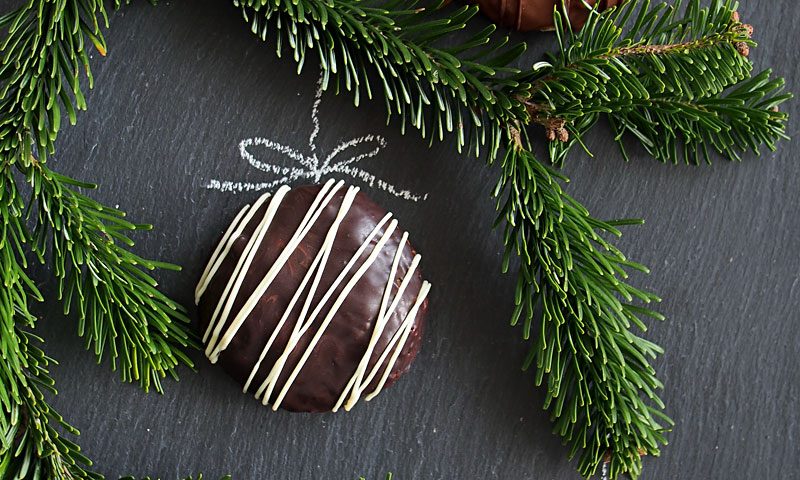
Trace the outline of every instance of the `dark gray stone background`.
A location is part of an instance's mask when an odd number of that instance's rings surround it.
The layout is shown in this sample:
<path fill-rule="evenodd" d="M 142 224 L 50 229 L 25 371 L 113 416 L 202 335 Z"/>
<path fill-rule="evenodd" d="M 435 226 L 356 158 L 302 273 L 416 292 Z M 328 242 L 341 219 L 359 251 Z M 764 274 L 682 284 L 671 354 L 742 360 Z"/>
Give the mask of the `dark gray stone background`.
<path fill-rule="evenodd" d="M 374 190 L 371 196 L 395 212 L 424 256 L 424 272 L 434 286 L 427 334 L 421 354 L 408 375 L 374 401 L 360 404 L 350 413 L 311 415 L 271 411 L 240 391 L 224 373 L 195 352 L 199 373 L 183 368 L 180 383 L 167 381 L 165 395 L 144 394 L 135 386 L 122 384 L 106 364 L 98 366 L 75 334 L 75 321 L 64 318 L 43 272 L 36 275 L 49 295 L 40 329 L 50 353 L 62 363 L 53 370 L 60 393 L 53 403 L 82 433 L 79 442 L 103 475 L 157 475 L 167 479 L 197 471 L 212 475 L 231 473 L 238 479 L 350 479 L 362 474 L 374 480 L 390 470 L 400 479 L 579 479 L 541 409 L 543 394 L 519 368 L 526 351 L 520 329 L 507 326 L 512 307 L 513 277 L 500 275 L 501 241 L 490 228 L 494 215 L 490 194 L 497 172 L 441 143 L 430 148 L 413 131 L 402 137 L 395 125 L 385 127 L 382 101 L 353 108 L 349 96 L 324 95 L 318 146 L 324 153 L 343 140 L 371 132 L 386 136 L 389 147 L 360 166 L 388 181 L 430 195 L 426 202 L 413 204 Z M 636 149 L 632 163 L 624 163 L 603 126 L 588 138 L 594 159 L 575 151 L 565 169 L 572 179 L 569 191 L 600 217 L 645 217 L 646 226 L 628 228 L 619 244 L 631 257 L 651 266 L 653 274 L 635 281 L 663 295 L 667 323 L 653 325 L 647 336 L 667 349 L 655 365 L 666 386 L 663 397 L 677 425 L 660 459 L 646 459 L 644 479 L 800 479 L 799 432 L 800 195 L 795 143 L 782 143 L 778 153 L 700 167 L 658 164 Z M 236 211 L 258 194 L 224 194 L 202 188 L 211 177 L 255 182 L 274 179 L 242 161 L 236 148 L 241 139 L 260 136 L 304 148 L 311 128 L 309 115 L 318 72 L 312 64 L 298 78 L 291 58 L 277 59 L 273 45 L 254 38 L 229 2 L 169 2 L 154 8 L 141 1 L 112 16 L 107 58 L 93 57 L 96 88 L 87 95 L 89 110 L 79 115 L 78 126 L 63 128 L 52 163 L 61 171 L 102 186 L 94 196 L 128 211 L 134 220 L 154 223 L 154 232 L 136 235 L 138 253 L 184 265 L 182 273 L 159 273 L 164 290 L 187 305 L 211 248 Z M 798 18 L 792 0 L 780 0 L 762 9 L 747 1 L 741 14 L 756 27 L 755 63 L 775 66 L 796 91 Z M 551 35 L 525 36 L 532 44 L 529 62 L 555 43 Z M 263 151 L 263 161 L 280 161 Z M 789 134 L 797 136 L 796 117 Z M 796 116 L 797 101 L 787 107 Z"/>

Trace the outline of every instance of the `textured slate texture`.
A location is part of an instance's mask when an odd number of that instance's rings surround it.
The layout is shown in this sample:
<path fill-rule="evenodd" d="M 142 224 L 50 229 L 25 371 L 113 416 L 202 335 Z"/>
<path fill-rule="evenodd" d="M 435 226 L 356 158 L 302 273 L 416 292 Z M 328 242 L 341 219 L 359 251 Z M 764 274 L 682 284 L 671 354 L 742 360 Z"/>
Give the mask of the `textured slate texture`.
<path fill-rule="evenodd" d="M 273 413 L 237 390 L 232 380 L 196 353 L 199 373 L 182 370 L 180 383 L 166 382 L 166 395 L 144 394 L 134 386 L 121 384 L 105 365 L 97 366 L 74 334 L 74 321 L 63 318 L 49 282 L 44 285 L 50 299 L 42 308 L 41 333 L 61 365 L 53 370 L 60 392 L 54 403 L 83 433 L 79 441 L 100 471 L 112 478 L 127 473 L 158 475 L 167 479 L 192 472 L 231 473 L 238 479 L 378 478 L 391 469 L 398 479 L 578 479 L 541 408 L 543 394 L 519 368 L 526 351 L 519 329 L 508 328 L 514 279 L 499 273 L 501 241 L 489 228 L 494 217 L 490 191 L 497 173 L 439 143 L 430 148 L 412 132 L 402 137 L 394 127 L 383 127 L 383 105 L 376 101 L 354 109 L 348 96 L 323 96 L 318 151 L 325 153 L 344 140 L 370 133 L 384 135 L 387 148 L 359 165 L 386 181 L 430 196 L 425 202 L 412 203 L 375 190 L 371 196 L 396 213 L 424 257 L 424 272 L 434 286 L 427 338 L 411 372 L 386 393 L 346 415 Z M 664 398 L 677 425 L 660 459 L 647 459 L 644 478 L 764 479 L 798 478 L 800 299 L 800 172 L 795 143 L 782 143 L 779 152 L 733 164 L 722 161 L 703 167 L 661 165 L 640 152 L 626 165 L 601 126 L 588 140 L 595 157 L 573 154 L 565 170 L 572 178 L 570 192 L 602 217 L 646 217 L 647 226 L 628 229 L 620 244 L 630 256 L 651 266 L 654 274 L 636 281 L 662 295 L 668 322 L 652 326 L 647 336 L 665 347 L 667 354 L 655 363 L 666 386 Z M 235 9 L 225 2 L 169 2 L 155 7 L 139 2 L 112 16 L 107 58 L 93 58 L 96 88 L 88 94 L 89 112 L 80 114 L 77 126 L 64 128 L 53 163 L 68 174 L 102 185 L 96 197 L 127 210 L 134 220 L 154 223 L 156 231 L 138 236 L 137 252 L 184 265 L 184 272 L 160 274 L 165 291 L 187 304 L 211 247 L 239 207 L 258 195 L 221 193 L 202 187 L 211 179 L 259 182 L 275 178 L 251 167 L 239 154 L 238 143 L 245 138 L 265 137 L 303 150 L 312 127 L 310 116 L 317 74 L 312 65 L 298 78 L 292 59 L 276 59 L 273 45 L 260 42 L 249 33 Z M 775 65 L 795 90 L 800 68 L 796 63 L 797 16 L 792 0 L 774 0 L 767 9 L 746 1 L 742 16 L 755 25 L 761 46 L 754 54 L 758 65 Z M 530 62 L 554 43 L 549 35 L 531 35 Z M 252 147 L 259 160 L 287 164 L 280 156 Z M 798 121 L 791 122 L 789 133 L 796 137 Z"/>

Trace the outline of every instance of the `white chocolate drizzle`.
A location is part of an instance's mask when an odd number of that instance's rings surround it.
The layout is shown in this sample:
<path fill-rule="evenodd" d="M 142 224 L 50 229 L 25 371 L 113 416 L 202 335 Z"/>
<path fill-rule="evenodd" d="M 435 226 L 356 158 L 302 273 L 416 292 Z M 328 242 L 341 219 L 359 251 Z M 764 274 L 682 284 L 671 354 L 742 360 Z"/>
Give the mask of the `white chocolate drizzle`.
<path fill-rule="evenodd" d="M 397 228 L 398 223 L 389 212 L 379 221 L 316 304 L 312 305 L 342 222 L 348 213 L 359 191 L 358 187 L 348 186 L 337 214 L 325 237 L 322 245 L 253 367 L 243 388 L 245 392 L 249 389 L 264 360 L 301 298 L 305 295 L 297 320 L 290 333 L 289 339 L 264 380 L 256 389 L 255 397 L 267 406 L 276 391 L 277 395 L 272 402 L 272 409 L 277 410 L 332 320 L 355 286 L 378 257 Z M 272 195 L 264 194 L 251 206 L 245 206 L 236 216 L 212 254 L 195 290 L 195 303 L 199 302 L 235 242 L 263 205 L 269 200 L 267 207 L 239 258 L 216 306 L 203 337 L 206 344 L 205 354 L 213 364 L 217 361 L 293 253 L 301 243 L 345 182 L 330 180 L 324 184 L 291 238 L 238 312 L 231 312 L 244 280 L 289 187 L 283 185 Z M 370 369 L 369 364 L 390 319 L 394 314 L 420 263 L 421 256 L 416 254 L 394 293 L 399 264 L 409 235 L 405 231 L 396 250 L 368 345 L 355 371 L 332 410 L 336 412 L 343 407 L 348 411 L 363 397 L 368 402 L 382 390 L 411 333 L 417 313 L 430 291 L 430 283 L 424 280 L 414 303 Z M 292 353 L 318 318 L 322 318 L 318 328 L 283 385 L 279 385 L 279 380 Z M 322 311 L 341 284 L 343 288 L 326 312 Z M 366 390 L 379 374 L 375 390 L 365 394 Z M 357 266 L 361 257 L 371 248 L 365 260 Z"/>

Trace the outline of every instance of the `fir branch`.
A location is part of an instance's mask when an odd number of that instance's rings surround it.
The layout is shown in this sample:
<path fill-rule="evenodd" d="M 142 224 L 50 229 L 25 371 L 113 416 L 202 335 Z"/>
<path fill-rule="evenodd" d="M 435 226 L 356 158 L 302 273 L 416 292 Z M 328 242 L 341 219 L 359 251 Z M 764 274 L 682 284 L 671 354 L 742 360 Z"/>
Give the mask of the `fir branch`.
<path fill-rule="evenodd" d="M 189 320 L 179 306 L 156 289 L 156 282 L 142 270 L 173 267 L 168 264 L 143 259 L 128 251 L 132 244 L 126 232 L 149 227 L 126 222 L 123 212 L 104 206 L 79 192 L 75 188 L 90 186 L 57 174 L 46 167 L 46 156 L 54 154 L 53 143 L 59 130 L 62 107 L 66 110 L 72 123 L 76 120 L 75 111 L 87 108 L 80 84 L 83 69 L 91 89 L 93 82 L 86 46 L 90 43 L 103 55 L 107 49 L 99 25 L 107 22 L 103 3 L 92 0 L 38 0 L 0 18 L 0 27 L 7 30 L 0 67 L 0 107 L 6 112 L 0 121 L 0 166 L 14 165 L 33 187 L 29 205 L 35 212 L 33 252 L 43 261 L 49 248 L 65 311 L 77 310 L 79 334 L 87 339 L 87 348 L 92 348 L 100 361 L 107 353 L 114 369 L 119 368 L 122 380 L 129 382 L 138 381 L 145 391 L 152 385 L 161 392 L 160 379 L 168 374 L 175 376 L 175 367 L 181 363 L 193 365 L 180 348 L 197 346 L 188 329 Z"/>
<path fill-rule="evenodd" d="M 494 193 L 498 200 L 498 223 L 504 224 L 505 253 L 504 270 L 508 270 L 512 255 L 520 258 L 512 326 L 523 320 L 524 339 L 531 339 L 531 347 L 524 368 L 535 366 L 537 385 L 547 384 L 545 406 L 550 412 L 555 431 L 569 447 L 570 456 L 580 452 L 579 472 L 586 477 L 594 475 L 603 462 L 610 462 L 611 479 L 628 472 L 635 478 L 641 472 L 641 455 L 658 455 L 660 444 L 665 444 L 664 432 L 673 424 L 662 412 L 664 405 L 656 393 L 662 386 L 648 360 L 663 352 L 661 348 L 631 332 L 631 325 L 646 331 L 643 316 L 663 320 L 663 316 L 639 305 L 661 301 L 655 294 L 632 287 L 626 280 L 631 269 L 646 272 L 647 268 L 628 259 L 604 235 L 622 235 L 616 227 L 630 221 L 605 222 L 592 217 L 584 207 L 564 192 L 559 182 L 567 182 L 565 177 L 537 160 L 512 130 L 501 166 L 502 174 Z M 519 200 L 520 192 L 524 192 L 525 202 Z"/>
<path fill-rule="evenodd" d="M 296 2 L 274 2 L 267 0 L 235 0 L 252 31 L 264 40 L 273 32 L 278 57 L 288 45 L 300 73 L 308 53 L 316 53 L 324 73 L 323 88 L 328 89 L 331 81 L 336 91 L 341 87 L 353 92 L 355 104 L 359 105 L 362 88 L 371 99 L 375 90 L 370 75 L 376 73 L 387 109 L 388 121 L 397 116 L 402 132 L 409 125 L 419 129 L 424 138 L 442 140 L 446 134 L 454 133 L 458 151 L 466 146 L 477 155 L 487 144 L 490 157 L 495 157 L 502 138 L 502 124 L 526 116 L 524 106 L 516 98 L 530 87 L 518 80 L 520 71 L 510 64 L 524 52 L 525 43 L 508 47 L 508 38 L 492 36 L 495 26 L 487 27 L 455 47 L 439 47 L 437 41 L 453 32 L 462 30 L 478 10 L 477 6 L 462 6 L 443 19 L 440 12 L 420 6 L 416 0 L 363 1 L 359 0 L 300 0 Z"/>
<path fill-rule="evenodd" d="M 699 163 L 700 159 L 710 162 L 709 148 L 728 159 L 737 160 L 748 150 L 758 155 L 761 144 L 773 151 L 778 140 L 787 138 L 785 132 L 788 116 L 777 108 L 792 95 L 782 93 L 784 79 L 772 79 L 769 69 L 751 77 L 753 67 L 747 58 L 752 41 L 752 27 L 741 23 L 735 11 L 736 2 L 716 0 L 703 9 L 698 0 L 690 0 L 684 10 L 681 1 L 649 7 L 649 2 L 629 2 L 620 8 L 593 14 L 581 32 L 572 32 L 566 16 L 556 12 L 556 34 L 559 41 L 559 53 L 549 57 L 550 65 L 535 72 L 528 80 L 533 86 L 524 101 L 533 122 L 552 130 L 554 122 L 571 134 L 550 145 L 551 162 L 560 165 L 572 146 L 583 143 L 581 139 L 602 115 L 611 123 L 624 156 L 628 158 L 622 143 L 625 133 L 632 134 L 654 158 L 666 162 Z M 634 24 L 626 30 L 629 19 Z"/>
<path fill-rule="evenodd" d="M 157 290 L 155 280 L 144 271 L 173 266 L 143 259 L 126 250 L 133 244 L 127 236 L 130 231 L 146 228 L 126 221 L 121 211 L 103 206 L 77 190 L 89 186 L 57 174 L 46 166 L 46 158 L 52 155 L 64 112 L 73 125 L 76 120 L 76 111 L 87 108 L 81 84 L 84 74 L 90 89 L 93 84 L 88 52 L 92 44 L 102 56 L 107 50 L 99 26 L 108 22 L 103 2 L 94 0 L 30 0 L 23 6 L 0 17 L 0 31 L 4 31 L 0 60 L 0 183 L 3 199 L 2 275 L 6 291 L 2 300 L 4 333 L 0 341 L 4 353 L 0 358 L 0 398 L 5 414 L 1 424 L 0 478 L 101 478 L 83 468 L 91 464 L 75 444 L 56 433 L 57 425 L 76 435 L 76 431 L 47 405 L 41 389 L 55 391 L 46 368 L 50 360 L 37 345 L 38 339 L 28 331 L 36 320 L 27 309 L 28 298 L 42 299 L 25 272 L 23 244 L 43 262 L 49 255 L 66 312 L 77 310 L 79 331 L 100 360 L 107 354 L 124 381 L 138 381 L 145 391 L 152 385 L 161 391 L 160 379 L 169 374 L 174 376 L 177 364 L 192 364 L 181 349 L 197 345 L 188 330 L 188 319 L 181 307 Z M 17 188 L 13 170 L 20 172 L 31 185 L 29 201 L 24 201 Z M 28 232 L 23 208 L 24 204 L 35 220 L 33 235 Z"/>
<path fill-rule="evenodd" d="M 101 55 L 105 55 L 106 45 L 100 29 L 101 24 L 107 24 L 107 14 L 103 2 L 96 0 L 29 0 L 24 6 L 0 17 L 0 31 L 5 31 L 5 38 L 0 45 L 0 111 L 4 112 L 0 120 L 0 154 L 4 159 L 19 156 L 23 159 L 28 159 L 36 148 L 42 160 L 54 153 L 54 143 L 60 129 L 64 112 L 73 125 L 76 121 L 76 110 L 86 110 L 86 103 L 81 84 L 81 71 L 87 77 L 89 89 L 93 86 L 93 79 L 89 65 L 89 48 L 92 44 Z"/>
<path fill-rule="evenodd" d="M 36 318 L 29 310 L 29 301 L 41 301 L 42 297 L 25 272 L 26 266 L 23 246 L 28 240 L 23 218 L 23 205 L 8 168 L 4 168 L 1 173 L 3 180 L 0 190 L 0 206 L 3 234 L 0 238 L 0 278 L 4 287 L 0 290 L 0 391 L 0 404 L 2 411 L 0 418 L 0 478 L 27 479 L 98 479 L 102 477 L 86 469 L 92 464 L 81 452 L 78 446 L 58 432 L 57 426 L 77 436 L 78 431 L 67 423 L 46 401 L 44 392 L 55 394 L 54 382 L 48 371 L 48 365 L 56 363 L 39 348 L 43 340 L 31 332 L 36 323 Z"/>
<path fill-rule="evenodd" d="M 454 131 L 459 150 L 468 143 L 476 155 L 488 143 L 488 159 L 497 157 L 504 125 L 537 123 L 548 129 L 552 163 L 561 164 L 569 150 L 594 125 L 601 114 L 608 115 L 620 138 L 630 132 L 642 141 L 650 154 L 663 161 L 679 161 L 681 152 L 687 162 L 696 163 L 699 155 L 705 158 L 708 145 L 727 158 L 738 159 L 741 152 L 752 149 L 756 154 L 761 143 L 774 150 L 776 141 L 785 137 L 786 115 L 773 108 L 791 97 L 780 92 L 783 83 L 780 79 L 750 84 L 751 64 L 742 53 L 755 43 L 749 38 L 753 30 L 733 16 L 737 4 L 729 0 L 713 0 L 708 8 L 701 8 L 699 0 L 650 6 L 650 2 L 635 0 L 600 14 L 595 11 L 581 32 L 572 32 L 566 16 L 555 11 L 560 52 L 524 72 L 510 65 L 524 49 L 520 45 L 504 49 L 508 39 L 492 37 L 493 28 L 485 29 L 455 48 L 436 48 L 436 40 L 464 28 L 474 12 L 464 6 L 445 19 L 414 2 L 348 0 L 334 1 L 305 0 L 290 5 L 260 0 L 237 2 L 253 31 L 263 39 L 274 29 L 279 56 L 287 43 L 301 71 L 307 52 L 316 52 L 325 73 L 325 89 L 331 77 L 353 93 L 357 105 L 363 87 L 372 98 L 371 73 L 379 75 L 389 117 L 398 116 L 403 130 L 409 122 L 432 140 Z M 653 135 L 637 127 L 653 123 L 664 135 Z"/>
<path fill-rule="evenodd" d="M 175 369 L 180 363 L 192 367 L 193 363 L 182 350 L 187 347 L 199 348 L 195 338 L 189 332 L 190 321 L 184 309 L 157 289 L 157 282 L 145 272 L 156 268 L 178 270 L 177 266 L 142 258 L 126 249 L 134 245 L 127 232 L 151 229 L 149 225 L 134 224 L 126 220 L 124 212 L 105 206 L 76 190 L 76 188 L 94 188 L 93 185 L 81 183 L 52 171 L 42 164 L 32 159 L 28 166 L 20 166 L 33 192 L 29 207 L 35 218 L 31 249 L 43 263 L 49 250 L 54 274 L 59 282 L 59 298 L 64 304 L 65 315 L 73 308 L 77 311 L 79 336 L 86 338 L 87 349 L 92 347 L 99 363 L 107 353 L 115 370 L 119 368 L 121 379 L 126 382 L 137 381 L 146 392 L 152 383 L 157 391 L 162 392 L 161 379 L 168 374 L 177 379 Z"/>
<path fill-rule="evenodd" d="M 781 78 L 771 78 L 771 70 L 766 70 L 738 84 L 731 90 L 722 95 L 699 99 L 694 102 L 654 98 L 611 113 L 608 117 L 623 155 L 627 159 L 628 155 L 622 142 L 623 135 L 630 133 L 642 144 L 649 154 L 660 161 L 677 163 L 681 158 L 686 164 L 711 163 L 710 149 L 728 159 L 740 161 L 742 152 L 750 151 L 759 156 L 761 147 L 765 146 L 771 151 L 775 151 L 778 139 L 789 139 L 785 132 L 788 115 L 778 109 L 781 104 L 791 98 L 791 94 L 781 92 L 785 81 Z"/>

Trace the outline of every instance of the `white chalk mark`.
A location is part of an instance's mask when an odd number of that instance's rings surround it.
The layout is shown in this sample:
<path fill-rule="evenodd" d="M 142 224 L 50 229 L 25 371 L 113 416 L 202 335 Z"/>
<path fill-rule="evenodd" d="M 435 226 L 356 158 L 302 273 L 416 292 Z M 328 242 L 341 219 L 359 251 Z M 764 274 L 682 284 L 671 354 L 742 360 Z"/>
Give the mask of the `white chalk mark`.
<path fill-rule="evenodd" d="M 378 188 L 399 198 L 416 202 L 427 199 L 428 194 L 415 194 L 409 190 L 396 187 L 357 166 L 361 161 L 377 156 L 387 145 L 385 138 L 376 134 L 368 134 L 339 143 L 320 163 L 317 151 L 316 139 L 320 131 L 319 110 L 323 92 L 323 76 L 321 75 L 317 83 L 317 87 L 311 112 L 312 129 L 308 142 L 309 152 L 306 154 L 297 149 L 267 138 L 257 137 L 242 140 L 239 144 L 239 152 L 242 159 L 247 161 L 252 167 L 275 177 L 274 180 L 262 182 L 241 182 L 213 179 L 204 184 L 205 188 L 226 192 L 238 193 L 273 189 L 279 185 L 292 183 L 301 180 L 319 184 L 324 177 L 346 175 L 358 180 L 373 188 Z M 251 147 L 263 147 L 289 160 L 291 164 L 300 166 L 283 166 L 259 160 L 251 151 Z M 366 152 L 362 151 L 364 147 L 371 149 Z"/>
<path fill-rule="evenodd" d="M 319 79 L 318 79 L 314 102 L 312 108 L 312 121 L 313 127 L 312 132 L 309 138 L 309 147 L 312 152 L 316 150 L 315 140 L 320 130 L 320 125 L 318 115 L 319 107 L 321 103 L 323 88 L 323 75 L 321 74 Z"/>

